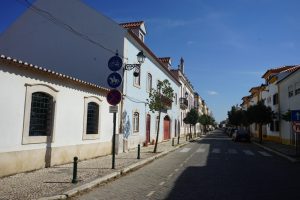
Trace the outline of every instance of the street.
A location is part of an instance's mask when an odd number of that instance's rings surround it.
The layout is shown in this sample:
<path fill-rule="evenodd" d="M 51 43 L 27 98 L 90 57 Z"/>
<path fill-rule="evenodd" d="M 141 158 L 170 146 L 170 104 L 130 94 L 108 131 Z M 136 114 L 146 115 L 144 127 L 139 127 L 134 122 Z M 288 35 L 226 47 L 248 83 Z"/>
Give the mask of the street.
<path fill-rule="evenodd" d="M 299 164 L 294 164 L 276 155 L 266 151 L 255 145 L 250 143 L 235 143 L 227 136 L 220 131 L 216 130 L 205 137 L 195 141 L 145 166 L 138 170 L 116 180 L 95 188 L 85 193 L 73 198 L 74 199 L 173 199 L 231 199 L 242 200 L 249 199 L 300 199 L 299 187 L 300 173 Z"/>

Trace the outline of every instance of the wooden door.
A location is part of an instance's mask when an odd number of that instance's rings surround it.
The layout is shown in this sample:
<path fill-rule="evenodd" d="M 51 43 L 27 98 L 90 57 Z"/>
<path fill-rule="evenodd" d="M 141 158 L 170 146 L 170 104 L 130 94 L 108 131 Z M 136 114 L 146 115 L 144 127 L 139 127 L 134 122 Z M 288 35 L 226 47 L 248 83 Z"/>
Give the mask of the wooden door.
<path fill-rule="evenodd" d="M 167 115 L 164 119 L 164 140 L 170 139 L 170 120 L 168 116 Z"/>
<path fill-rule="evenodd" d="M 146 143 L 150 143 L 150 133 L 151 121 L 151 117 L 148 113 L 147 115 L 146 120 Z"/>

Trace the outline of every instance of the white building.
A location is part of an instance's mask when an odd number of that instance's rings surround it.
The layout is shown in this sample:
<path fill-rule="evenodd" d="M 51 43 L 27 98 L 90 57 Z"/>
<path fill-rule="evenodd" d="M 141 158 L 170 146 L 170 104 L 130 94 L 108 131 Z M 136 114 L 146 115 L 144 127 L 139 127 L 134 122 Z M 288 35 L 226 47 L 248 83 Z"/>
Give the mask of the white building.
<path fill-rule="evenodd" d="M 112 149 L 111 141 L 113 128 L 111 124 L 112 116 L 107 115 L 109 107 L 106 101 L 105 97 L 108 90 L 97 85 L 90 83 L 41 67 L 13 58 L 7 57 L 1 54 L 0 61 L 0 78 L 1 82 L 0 89 L 1 96 L 0 105 L 1 112 L 0 117 L 1 136 L 0 145 L 0 177 L 12 174 L 70 162 L 72 161 L 74 156 L 78 156 L 80 160 L 110 154 Z"/>
<path fill-rule="evenodd" d="M 120 24 L 128 30 L 125 41 L 124 55 L 128 58 L 128 63 L 136 63 L 136 55 L 141 49 L 146 57 L 145 62 L 141 65 L 138 78 L 133 76 L 133 71 L 129 71 L 125 70 L 123 84 L 124 85 L 123 92 L 124 97 L 122 107 L 122 120 L 121 128 L 125 141 L 124 145 L 125 150 L 128 148 L 135 148 L 139 144 L 147 145 L 151 142 L 153 144 L 156 139 L 158 116 L 158 112 L 152 113 L 147 104 L 147 99 L 149 99 L 149 94 L 151 89 L 156 87 L 158 82 L 167 79 L 170 83 L 175 95 L 174 99 L 170 99 L 169 104 L 170 109 L 161 114 L 159 138 L 159 142 L 161 141 L 170 139 L 176 136 L 177 130 L 177 125 L 179 109 L 179 105 L 177 97 L 179 90 L 180 84 L 176 79 L 176 78 L 170 71 L 170 66 L 166 66 L 147 46 L 144 41 L 146 34 L 145 22 L 142 21 L 138 22 L 132 22 Z"/>
<path fill-rule="evenodd" d="M 300 69 L 298 66 L 297 70 L 294 71 L 290 73 L 282 79 L 279 81 L 277 83 L 279 90 L 279 100 L 280 104 L 279 105 L 281 114 L 284 114 L 289 111 L 296 110 L 300 110 Z M 291 123 L 283 120 L 281 120 L 280 123 L 281 141 L 285 144 L 295 144 L 295 137 L 294 133 L 292 129 Z"/>
<path fill-rule="evenodd" d="M 190 132 L 189 128 L 190 126 L 189 125 L 184 123 L 183 120 L 191 109 L 194 108 L 195 103 L 194 98 L 194 94 L 195 92 L 192 85 L 189 81 L 185 74 L 185 70 L 184 61 L 182 57 L 180 60 L 180 64 L 178 65 L 178 69 L 173 69 L 171 70 L 172 72 L 180 83 L 180 87 L 178 95 L 180 108 L 179 124 L 180 128 L 180 135 L 185 135 L 189 133 Z"/>
<path fill-rule="evenodd" d="M 279 88 L 277 84 L 281 79 L 283 79 L 299 67 L 295 66 L 282 66 L 284 67 L 280 67 L 272 69 L 267 70 L 265 74 L 262 76 L 265 80 L 265 85 L 263 85 L 262 92 L 262 99 L 264 100 L 264 104 L 272 109 L 274 115 L 273 116 L 273 121 L 266 126 L 266 131 L 264 135 L 264 139 L 279 142 L 281 142 L 282 136 L 281 137 L 280 118 L 281 120 L 280 104 L 285 104 L 280 102 L 279 96 L 280 92 Z"/>

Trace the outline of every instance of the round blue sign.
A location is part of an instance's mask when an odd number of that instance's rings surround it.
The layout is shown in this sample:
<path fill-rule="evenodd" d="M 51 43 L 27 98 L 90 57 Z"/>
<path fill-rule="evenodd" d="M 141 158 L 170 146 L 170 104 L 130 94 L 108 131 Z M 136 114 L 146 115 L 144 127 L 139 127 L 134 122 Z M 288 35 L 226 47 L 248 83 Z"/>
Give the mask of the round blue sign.
<path fill-rule="evenodd" d="M 108 85 L 112 88 L 116 88 L 120 86 L 122 82 L 122 78 L 120 74 L 116 72 L 111 73 L 108 77 L 107 80 Z"/>
<path fill-rule="evenodd" d="M 123 64 L 122 59 L 118 56 L 117 55 L 112 57 L 111 57 L 108 62 L 108 66 L 110 70 L 115 71 L 117 71 L 121 69 Z"/>

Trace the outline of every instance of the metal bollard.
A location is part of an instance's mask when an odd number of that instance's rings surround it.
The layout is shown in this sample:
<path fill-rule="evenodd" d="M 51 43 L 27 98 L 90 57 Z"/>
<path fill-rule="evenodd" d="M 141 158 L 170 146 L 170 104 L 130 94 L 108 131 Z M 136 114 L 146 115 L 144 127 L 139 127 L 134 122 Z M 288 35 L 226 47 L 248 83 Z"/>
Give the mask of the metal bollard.
<path fill-rule="evenodd" d="M 140 144 L 138 144 L 137 158 L 138 159 L 140 159 Z"/>
<path fill-rule="evenodd" d="M 72 183 L 74 183 L 74 184 L 78 182 L 77 177 L 77 169 L 78 157 L 74 157 L 73 170 L 73 176 Z"/>
<path fill-rule="evenodd" d="M 175 142 L 175 138 L 172 138 L 172 146 L 176 145 L 174 144 Z"/>

